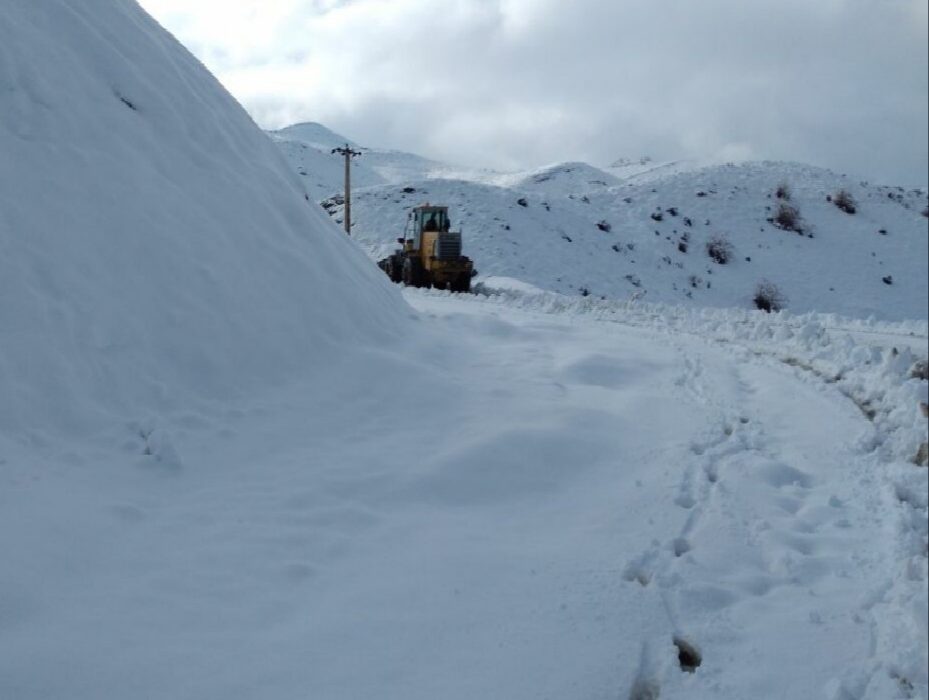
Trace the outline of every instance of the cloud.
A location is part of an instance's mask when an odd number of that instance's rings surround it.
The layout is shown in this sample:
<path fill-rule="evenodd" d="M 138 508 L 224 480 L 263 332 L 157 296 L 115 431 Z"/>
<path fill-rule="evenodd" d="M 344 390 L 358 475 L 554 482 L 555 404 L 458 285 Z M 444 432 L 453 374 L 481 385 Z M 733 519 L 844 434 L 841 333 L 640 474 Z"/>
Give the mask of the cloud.
<path fill-rule="evenodd" d="M 315 0 L 142 0 L 142 4 L 196 53 L 267 128 L 303 120 L 318 120 L 362 143 L 405 149 L 456 162 L 502 167 L 536 165 L 557 160 L 582 159 L 601 164 L 622 156 L 650 155 L 664 159 L 720 156 L 802 160 L 892 183 L 926 184 L 929 149 L 927 142 L 927 19 L 924 0 L 631 0 Z"/>

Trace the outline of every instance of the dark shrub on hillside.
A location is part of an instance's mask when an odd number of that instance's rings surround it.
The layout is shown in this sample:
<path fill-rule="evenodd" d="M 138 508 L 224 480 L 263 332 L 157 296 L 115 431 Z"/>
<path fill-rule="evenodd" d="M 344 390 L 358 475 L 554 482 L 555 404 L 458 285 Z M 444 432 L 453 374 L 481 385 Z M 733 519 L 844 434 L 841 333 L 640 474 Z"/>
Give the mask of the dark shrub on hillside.
<path fill-rule="evenodd" d="M 852 195 L 847 190 L 842 189 L 832 196 L 832 203 L 841 210 L 848 214 L 855 214 L 857 210 L 857 205 Z"/>
<path fill-rule="evenodd" d="M 786 298 L 775 284 L 767 280 L 762 280 L 756 287 L 753 301 L 757 309 L 770 313 L 782 310 L 786 304 Z"/>
<path fill-rule="evenodd" d="M 725 236 L 719 235 L 715 235 L 710 238 L 707 243 L 706 248 L 708 256 L 717 263 L 721 265 L 727 264 L 731 259 L 734 253 L 734 249 L 731 243 Z"/>
<path fill-rule="evenodd" d="M 782 183 L 777 186 L 775 191 L 775 195 L 777 199 L 784 201 L 791 201 L 791 189 L 787 183 Z"/>
<path fill-rule="evenodd" d="M 604 220 L 602 220 L 596 224 L 596 225 L 600 231 L 607 232 L 607 233 L 611 232 L 612 228 L 611 224 Z"/>
<path fill-rule="evenodd" d="M 783 230 L 803 233 L 802 220 L 799 211 L 796 207 L 790 205 L 782 202 L 778 207 L 777 211 L 771 221 L 776 227 Z"/>

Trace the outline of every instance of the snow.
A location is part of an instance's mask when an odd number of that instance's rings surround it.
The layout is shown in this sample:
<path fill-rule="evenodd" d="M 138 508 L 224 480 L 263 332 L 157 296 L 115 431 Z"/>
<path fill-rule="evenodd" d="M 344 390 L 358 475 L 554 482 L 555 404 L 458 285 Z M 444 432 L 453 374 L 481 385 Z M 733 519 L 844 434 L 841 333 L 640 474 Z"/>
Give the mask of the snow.
<path fill-rule="evenodd" d="M 0 544 L 12 571 L 1 590 L 11 609 L 1 643 L 0 681 L 20 698 L 149 694 L 155 697 L 341 697 L 428 698 L 633 697 L 632 688 L 659 687 L 663 698 L 825 697 L 926 697 L 926 475 L 893 451 L 894 418 L 870 422 L 838 386 L 782 359 L 840 362 L 858 351 L 841 334 L 806 330 L 817 321 L 757 315 L 752 326 L 730 312 L 652 316 L 653 307 L 606 308 L 552 295 L 472 297 L 407 292 L 422 321 L 404 352 L 408 370 L 385 374 L 393 353 L 377 351 L 330 366 L 326 376 L 230 406 L 224 414 L 170 417 L 164 425 L 185 465 L 179 470 L 148 457 L 129 429 L 64 450 L 8 452 Z M 888 396 L 911 382 L 876 355 L 874 366 L 860 366 L 856 381 L 879 380 Z M 703 662 L 693 675 L 678 668 L 675 637 L 698 648 Z M 872 325 L 886 339 L 904 328 Z"/>
<path fill-rule="evenodd" d="M 799 313 L 815 311 L 888 320 L 921 319 L 929 315 L 929 202 L 926 191 L 876 185 L 808 165 L 774 162 L 709 165 L 697 163 L 628 163 L 602 170 L 584 163 L 561 163 L 519 174 L 470 171 L 433 163 L 426 167 L 409 167 L 419 156 L 371 151 L 358 159 L 354 194 L 353 235 L 376 260 L 390 253 L 411 207 L 427 202 L 449 206 L 452 220 L 463 229 L 465 250 L 482 275 L 512 277 L 549 291 L 624 300 L 634 296 L 657 302 L 719 308 L 752 308 L 758 285 L 770 281 L 780 290 L 788 308 Z M 318 175 L 288 145 L 285 149 L 292 163 L 308 182 L 321 181 L 317 192 L 341 193 L 343 181 Z M 797 208 L 801 218 L 801 233 L 779 229 L 772 220 L 782 203 Z M 717 264 L 707 253 L 708 244 L 718 237 L 731 243 L 732 257 L 726 265 Z M 853 216 L 841 211 L 828 199 L 844 188 L 855 198 L 859 209 Z M 331 197 L 325 203 L 331 215 L 341 222 L 342 208 Z M 774 195 L 783 183 L 791 190 L 790 202 L 783 202 Z M 371 183 L 369 169 L 385 176 L 386 183 Z"/>
<path fill-rule="evenodd" d="M 532 192 L 553 197 L 564 197 L 581 192 L 603 191 L 620 183 L 620 178 L 582 162 L 572 162 L 551 165 L 526 173 L 518 173 L 500 176 L 494 179 L 494 184 L 520 191 Z"/>
<path fill-rule="evenodd" d="M 0 152 L 0 189 L 5 195 L 0 227 L 0 396 L 0 429 L 26 433 L 65 430 L 83 432 L 126 414 L 134 418 L 203 401 L 253 394 L 363 342 L 388 342 L 407 313 L 398 294 L 306 196 L 280 153 L 206 70 L 132 2 L 101 0 L 79 4 L 53 0 L 39 3 L 11 3 L 0 8 Z"/>
<path fill-rule="evenodd" d="M 553 292 L 544 264 L 581 270 L 546 228 L 548 191 L 526 192 L 526 208 L 491 180 L 427 178 L 408 194 L 399 183 L 362 191 L 362 217 L 393 215 L 423 197 L 456 193 L 508 213 L 524 247 L 525 270 L 486 258 L 477 295 L 396 288 L 311 200 L 328 166 L 294 175 L 279 148 L 304 152 L 308 169 L 332 132 L 309 126 L 283 140 L 266 137 L 200 65 L 131 1 L 44 2 L 0 5 L 0 191 L 9 192 L 0 221 L 0 596 L 0 698 L 382 699 L 573 698 L 741 700 L 745 698 L 928 699 L 929 470 L 913 463 L 927 428 L 919 405 L 929 402 L 929 384 L 912 370 L 929 352 L 926 313 L 904 296 L 898 314 L 861 281 L 842 307 L 776 314 L 688 303 L 620 299 Z M 807 172 L 794 166 L 749 166 L 672 176 L 666 194 L 717 178 L 732 189 L 720 193 L 742 217 L 775 175 Z M 890 199 L 882 189 L 861 185 L 862 222 L 895 221 L 890 235 L 918 235 L 908 222 L 921 193 Z M 794 188 L 827 253 L 844 250 L 816 202 L 836 182 L 818 171 Z M 381 152 L 370 172 L 387 180 L 422 161 Z M 623 183 L 557 207 L 613 206 Z M 556 166 L 554 180 L 579 183 L 590 171 Z M 698 655 L 696 668 L 681 667 L 680 648 Z M 800 273 L 790 291 L 802 309 Z M 475 210 L 465 231 L 483 231 Z M 872 318 L 839 311 L 872 308 Z"/>
<path fill-rule="evenodd" d="M 353 159 L 352 168 L 353 188 L 387 184 L 395 184 L 426 179 L 471 178 L 490 181 L 501 177 L 500 173 L 451 165 L 401 151 L 363 147 L 315 122 L 294 125 L 269 133 L 303 180 L 306 188 L 320 200 L 344 191 L 344 160 L 331 152 L 334 147 L 348 145 L 362 153 L 363 159 Z"/>

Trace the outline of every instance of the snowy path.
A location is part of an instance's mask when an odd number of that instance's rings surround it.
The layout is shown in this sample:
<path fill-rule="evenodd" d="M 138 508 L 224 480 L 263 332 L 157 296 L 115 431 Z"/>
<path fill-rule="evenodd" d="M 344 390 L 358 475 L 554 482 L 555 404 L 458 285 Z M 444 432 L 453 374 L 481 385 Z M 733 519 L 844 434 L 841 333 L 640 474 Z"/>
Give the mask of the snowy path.
<path fill-rule="evenodd" d="M 894 642 L 879 614 L 895 577 L 893 515 L 860 442 L 873 430 L 860 411 L 834 388 L 748 351 L 616 324 L 508 310 L 469 302 L 410 294 L 431 344 L 410 350 L 407 368 L 386 375 L 377 351 L 359 376 L 357 357 L 313 383 L 238 409 L 178 418 L 167 427 L 179 464 L 141 458 L 138 437 L 127 438 L 121 460 L 105 445 L 89 446 L 39 465 L 10 458 L 0 498 L 0 547 L 7 563 L 0 589 L 0 688 L 4 697 L 315 698 L 475 699 L 824 698 L 831 700 L 926 696 L 920 668 L 893 668 Z M 674 640 L 696 648 L 703 660 L 695 674 L 681 672 Z M 900 644 L 921 632 L 899 628 Z"/>

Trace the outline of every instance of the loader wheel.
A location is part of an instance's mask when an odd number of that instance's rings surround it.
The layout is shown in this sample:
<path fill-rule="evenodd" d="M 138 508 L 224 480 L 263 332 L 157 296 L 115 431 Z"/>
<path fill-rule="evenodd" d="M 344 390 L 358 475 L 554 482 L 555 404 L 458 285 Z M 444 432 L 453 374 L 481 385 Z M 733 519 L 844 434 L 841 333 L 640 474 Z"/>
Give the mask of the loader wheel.
<path fill-rule="evenodd" d="M 461 293 L 466 293 L 470 292 L 471 282 L 471 278 L 469 274 L 461 274 L 455 282 L 450 285 L 451 291 Z"/>
<path fill-rule="evenodd" d="M 404 261 L 402 269 L 402 281 L 406 286 L 415 287 L 420 286 L 420 275 L 418 274 L 418 270 L 411 259 L 407 257 Z"/>
<path fill-rule="evenodd" d="M 402 282 L 402 267 L 397 257 L 392 255 L 387 262 L 387 273 L 392 282 L 397 283 Z"/>

